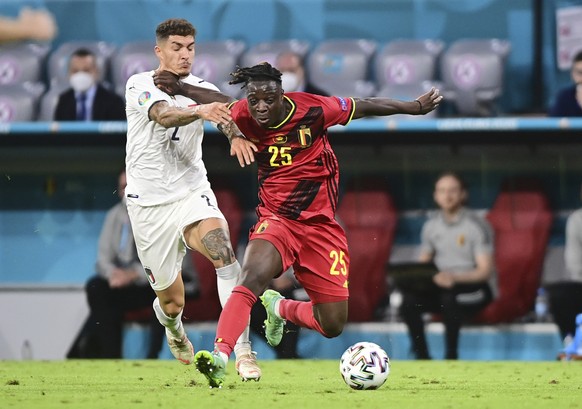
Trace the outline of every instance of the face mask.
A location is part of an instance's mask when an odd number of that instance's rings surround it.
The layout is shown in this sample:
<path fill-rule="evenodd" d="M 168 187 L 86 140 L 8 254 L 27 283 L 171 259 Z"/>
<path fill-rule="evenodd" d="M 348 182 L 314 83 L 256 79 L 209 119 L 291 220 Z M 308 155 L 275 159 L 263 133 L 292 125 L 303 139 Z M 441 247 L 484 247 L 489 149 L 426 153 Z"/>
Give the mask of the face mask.
<path fill-rule="evenodd" d="M 70 84 L 73 89 L 77 92 L 84 92 L 88 90 L 94 83 L 94 78 L 90 73 L 81 71 L 75 73 L 71 75 L 70 80 Z"/>
<path fill-rule="evenodd" d="M 291 72 L 283 72 L 282 75 L 282 87 L 285 92 L 292 92 L 297 91 L 297 90 L 299 86 L 299 81 L 298 77 L 295 73 Z"/>

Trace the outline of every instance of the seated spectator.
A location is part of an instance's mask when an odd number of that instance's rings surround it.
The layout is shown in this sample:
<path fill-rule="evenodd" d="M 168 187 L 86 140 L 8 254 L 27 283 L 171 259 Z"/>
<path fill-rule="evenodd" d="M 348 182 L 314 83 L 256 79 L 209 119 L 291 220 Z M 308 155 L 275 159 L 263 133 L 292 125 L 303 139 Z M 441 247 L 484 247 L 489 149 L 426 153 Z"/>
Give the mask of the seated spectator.
<path fill-rule="evenodd" d="M 283 52 L 276 57 L 275 67 L 282 72 L 282 87 L 285 92 L 305 92 L 325 96 L 329 95 L 327 93 L 309 82 L 301 58 L 297 53 L 291 52 Z"/>
<path fill-rule="evenodd" d="M 576 330 L 576 318 L 578 314 L 582 313 L 582 208 L 572 213 L 568 218 L 566 225 L 565 248 L 564 258 L 565 260 L 565 276 L 551 281 L 553 282 L 546 282 L 544 286 L 548 295 L 550 311 L 554 321 L 559 328 L 562 339 L 575 336 Z"/>
<path fill-rule="evenodd" d="M 575 55 L 572 63 L 571 72 L 572 84 L 560 90 L 556 96 L 554 102 L 549 111 L 549 116 L 554 117 L 582 117 L 582 50 Z"/>
<path fill-rule="evenodd" d="M 57 25 L 53 16 L 50 12 L 41 9 L 36 10 L 26 7 L 21 9 L 18 18 L 12 18 L 4 16 L 0 16 L 0 43 L 16 41 L 50 41 L 57 35 Z"/>
<path fill-rule="evenodd" d="M 86 290 L 90 314 L 80 334 L 68 355 L 69 358 L 100 358 L 117 359 L 122 358 L 122 340 L 124 315 L 128 311 L 146 308 L 150 310 L 156 295 L 150 286 L 145 272 L 138 257 L 125 202 L 126 173 L 124 169 L 119 176 L 118 194 L 121 200 L 107 212 L 99 241 L 96 267 L 97 275 L 89 279 L 86 285 Z M 151 313 L 150 334 L 150 341 L 147 359 L 157 358 L 161 350 L 166 331 L 159 323 L 155 315 Z M 187 297 L 195 297 L 197 293 L 192 257 L 188 254 L 185 258 L 182 273 L 184 278 Z"/>
<path fill-rule="evenodd" d="M 440 211 L 424 223 L 421 238 L 421 251 L 419 262 L 434 262 L 438 271 L 433 277 L 434 286 L 428 288 L 422 293 L 402 290 L 401 316 L 408 328 L 412 349 L 417 359 L 431 359 L 427 345 L 424 329 L 423 312 L 441 313 L 445 329 L 445 359 L 458 359 L 458 339 L 462 323 L 469 320 L 492 301 L 492 289 L 489 281 L 493 276 L 494 268 L 492 230 L 486 221 L 473 215 L 464 205 L 467 198 L 467 189 L 460 176 L 452 172 L 445 172 L 435 182 L 434 199 Z"/>
<path fill-rule="evenodd" d="M 96 58 L 93 52 L 84 48 L 75 51 L 72 55 L 69 62 L 69 79 L 71 87 L 60 95 L 55 109 L 54 120 L 59 121 L 107 121 L 126 120 L 124 99 L 98 83 L 98 70 Z"/>

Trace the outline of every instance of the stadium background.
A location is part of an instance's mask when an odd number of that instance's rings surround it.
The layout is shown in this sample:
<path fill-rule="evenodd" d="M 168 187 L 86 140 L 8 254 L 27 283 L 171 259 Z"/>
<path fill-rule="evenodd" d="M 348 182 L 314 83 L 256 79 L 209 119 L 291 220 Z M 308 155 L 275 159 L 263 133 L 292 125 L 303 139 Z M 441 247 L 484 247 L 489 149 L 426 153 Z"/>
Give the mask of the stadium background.
<path fill-rule="evenodd" d="M 5 1 L 0 3 L 0 15 L 15 15 L 23 5 L 44 6 L 54 13 L 59 24 L 59 35 L 53 43 L 53 48 L 72 40 L 102 40 L 119 46 L 133 40 L 152 40 L 155 27 L 164 18 L 179 16 L 187 18 L 198 28 L 198 41 L 233 38 L 243 40 L 250 46 L 262 41 L 295 38 L 315 43 L 330 38 L 370 38 L 381 44 L 397 38 L 439 38 L 446 45 L 460 38 L 500 38 L 510 40 L 512 48 L 507 60 L 504 92 L 499 104 L 504 117 L 542 115 L 556 89 L 568 82 L 568 73 L 557 69 L 555 10 L 580 3 L 576 1 L 496 0 L 371 0 L 367 1 L 321 0 L 142 1 L 128 0 L 68 1 Z M 60 319 L 74 323 L 65 327 L 70 331 L 81 324 L 83 295 L 79 288 L 93 272 L 97 239 L 105 212 L 117 199 L 111 190 L 124 155 L 123 134 L 93 126 L 81 127 L 68 134 L 41 131 L 31 128 L 2 127 L 0 131 L 0 276 L 0 302 L 12 309 L 16 297 L 25 305 L 19 313 L 31 319 L 38 315 L 38 330 L 31 335 L 22 334 L 16 341 L 5 333 L 15 319 L 2 315 L 0 327 L 5 358 L 21 357 L 22 340 L 46 335 L 40 323 L 47 323 L 38 310 L 40 296 L 30 290 L 52 288 L 55 296 L 48 301 L 56 310 L 75 307 Z M 343 170 L 344 180 L 380 176 L 386 180 L 401 215 L 397 231 L 395 253 L 408 254 L 418 242 L 418 233 L 428 210 L 432 209 L 431 184 L 436 173 L 451 167 L 463 173 L 469 181 L 472 207 L 485 210 L 491 206 L 502 181 L 509 176 L 535 176 L 542 180 L 551 200 L 555 216 L 549 251 L 561 250 L 565 216 L 579 205 L 579 187 L 582 180 L 580 165 L 580 124 L 575 122 L 567 131 L 554 123 L 540 125 L 538 129 L 516 126 L 500 133 L 487 125 L 451 133 L 440 131 L 438 126 L 394 131 L 386 138 L 382 122 L 352 128 L 332 135 Z M 228 157 L 224 142 L 208 134 L 205 155 L 209 173 L 234 179 L 245 209 L 253 209 L 255 190 L 253 170 L 240 171 Z M 62 348 L 48 352 L 48 358 L 62 352 Z M 544 272 L 561 266 L 549 265 Z M 39 345 L 35 357 L 42 357 Z"/>

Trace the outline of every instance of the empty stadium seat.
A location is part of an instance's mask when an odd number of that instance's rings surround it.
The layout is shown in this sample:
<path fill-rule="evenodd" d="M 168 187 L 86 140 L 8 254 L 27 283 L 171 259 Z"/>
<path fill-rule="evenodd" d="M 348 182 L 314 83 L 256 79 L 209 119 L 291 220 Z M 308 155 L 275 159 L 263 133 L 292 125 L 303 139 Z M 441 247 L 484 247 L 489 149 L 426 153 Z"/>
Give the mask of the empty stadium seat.
<path fill-rule="evenodd" d="M 350 257 L 349 287 L 350 291 L 349 308 L 349 321 L 356 322 L 371 321 L 374 317 L 374 312 L 387 293 L 385 266 L 391 252 L 397 221 L 397 212 L 391 196 L 388 191 L 382 188 L 383 184 L 370 181 L 360 185 L 352 184 L 342 196 L 337 212 L 338 219 L 346 231 L 348 241 Z"/>
<path fill-rule="evenodd" d="M 457 111 L 460 115 L 471 116 L 492 116 L 497 114 L 495 103 L 503 91 L 503 80 L 505 68 L 505 59 L 510 50 L 510 43 L 504 40 L 494 39 L 472 40 L 466 39 L 456 41 L 446 50 L 441 59 L 441 75 L 444 86 L 443 94 L 446 100 L 453 101 Z"/>
<path fill-rule="evenodd" d="M 155 43 L 147 41 L 128 42 L 118 49 L 113 55 L 111 59 L 111 77 L 114 91 L 123 97 L 125 94 L 125 87 L 128 79 L 134 74 L 156 69 L 159 65 L 159 61 L 154 51 Z"/>
<path fill-rule="evenodd" d="M 332 40 L 321 41 L 310 54 L 307 60 L 307 72 L 311 82 L 332 95 L 345 95 L 346 87 L 350 87 L 357 91 L 356 87 L 348 84 L 358 82 L 362 83 L 369 82 L 366 86 L 360 85 L 361 89 L 375 87 L 374 83 L 368 79 L 370 61 L 376 49 L 376 41 L 363 39 L 343 40 Z"/>
<path fill-rule="evenodd" d="M 27 82 L 23 84 L 8 85 L 0 87 L 0 123 L 18 122 L 27 121 L 32 121 L 36 119 L 38 105 L 38 101 L 44 90 L 44 85 L 40 83 Z"/>
<path fill-rule="evenodd" d="M 305 57 L 310 48 L 310 44 L 306 41 L 294 39 L 282 40 L 259 43 L 249 48 L 241 57 L 241 63 L 240 65 L 244 67 L 253 66 L 261 62 L 267 62 L 274 65 L 278 54 L 291 51 L 298 54 L 303 58 Z"/>
<path fill-rule="evenodd" d="M 494 230 L 495 238 L 495 260 L 499 293 L 497 298 L 479 314 L 476 321 L 486 323 L 512 322 L 528 313 L 532 308 L 540 282 L 542 269 L 553 218 L 548 199 L 539 181 L 532 179 L 519 179 L 506 180 L 503 184 L 501 190 L 487 216 Z"/>
<path fill-rule="evenodd" d="M 217 86 L 221 91 L 236 98 L 241 94 L 241 86 L 237 85 L 233 86 L 227 83 L 231 80 L 230 73 L 234 71 L 246 46 L 243 41 L 231 40 L 220 41 L 202 42 L 196 44 L 196 54 L 192 70 L 193 74 L 210 82 Z"/>
<path fill-rule="evenodd" d="M 0 45 L 0 86 L 20 84 L 27 82 L 43 82 L 44 65 L 50 46 L 46 44 L 42 44 L 27 42 L 21 43 L 10 43 Z"/>
<path fill-rule="evenodd" d="M 419 84 L 425 81 L 432 81 L 436 79 L 436 72 L 438 59 L 444 47 L 444 43 L 439 40 L 431 40 L 397 39 L 386 44 L 377 54 L 374 59 L 374 77 L 379 88 L 386 86 L 387 84 L 408 85 Z"/>
<path fill-rule="evenodd" d="M 114 52 L 115 48 L 112 44 L 107 43 L 103 41 L 70 41 L 62 44 L 53 52 L 50 54 L 48 62 L 48 75 L 51 86 L 61 86 L 68 83 L 68 68 L 71 55 L 77 50 L 82 48 L 90 50 L 95 54 L 99 75 L 99 81 L 108 81 L 110 59 Z"/>

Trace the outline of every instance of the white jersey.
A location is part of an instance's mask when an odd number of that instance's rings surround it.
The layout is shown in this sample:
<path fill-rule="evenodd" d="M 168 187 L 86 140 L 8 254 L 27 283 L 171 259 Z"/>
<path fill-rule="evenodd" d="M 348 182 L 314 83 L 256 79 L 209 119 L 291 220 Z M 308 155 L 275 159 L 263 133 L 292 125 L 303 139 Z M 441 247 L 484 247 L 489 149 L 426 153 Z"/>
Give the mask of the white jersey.
<path fill-rule="evenodd" d="M 127 132 L 126 157 L 127 186 L 125 191 L 128 200 L 142 206 L 151 206 L 174 202 L 184 197 L 191 191 L 208 182 L 206 169 L 202 159 L 202 145 L 204 121 L 200 119 L 181 127 L 167 128 L 149 119 L 149 110 L 156 102 L 165 101 L 172 106 L 184 108 L 196 104 L 192 99 L 179 95 L 173 97 L 161 91 L 153 83 L 153 71 L 131 75 L 126 85 L 126 110 L 128 126 Z M 216 86 L 190 74 L 183 82 L 218 91 Z"/>

